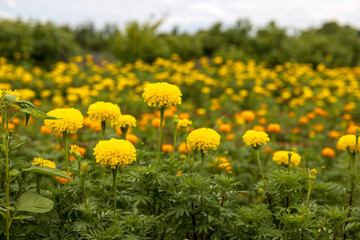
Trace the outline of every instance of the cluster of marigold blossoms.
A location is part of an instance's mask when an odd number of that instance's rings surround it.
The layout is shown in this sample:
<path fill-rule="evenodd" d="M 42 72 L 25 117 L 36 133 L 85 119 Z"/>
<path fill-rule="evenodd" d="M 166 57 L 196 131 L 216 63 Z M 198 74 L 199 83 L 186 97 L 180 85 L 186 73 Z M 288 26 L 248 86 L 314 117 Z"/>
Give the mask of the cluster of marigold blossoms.
<path fill-rule="evenodd" d="M 160 109 L 164 108 L 164 119 L 172 118 L 175 112 L 179 115 L 178 130 L 185 129 L 189 132 L 187 144 L 182 139 L 178 146 L 173 146 L 169 140 L 161 146 L 162 151 L 170 153 L 177 150 L 181 153 L 187 153 L 194 150 L 206 151 L 210 149 L 216 149 L 220 142 L 226 140 L 236 144 L 243 140 L 246 145 L 256 148 L 269 142 L 269 135 L 274 143 L 281 139 L 292 142 L 298 139 L 317 139 L 322 136 L 334 139 L 332 143 L 324 146 L 318 154 L 326 158 L 334 158 L 337 150 L 354 152 L 356 148 L 353 140 L 358 125 L 355 121 L 360 89 L 357 80 L 360 76 L 360 68 L 329 68 L 321 64 L 315 68 L 307 64 L 287 63 L 270 68 L 252 61 L 245 62 L 225 60 L 219 57 L 213 59 L 201 58 L 196 61 L 182 62 L 178 57 L 167 60 L 159 58 L 151 64 L 138 61 L 132 64 L 120 65 L 104 61 L 99 65 L 94 64 L 92 56 L 72 58 L 68 63 L 58 62 L 49 72 L 39 68 L 27 69 L 7 63 L 6 59 L 1 58 L 0 77 L 4 80 L 0 85 L 0 89 L 5 89 L 24 100 L 31 100 L 38 107 L 53 105 L 60 107 L 47 113 L 59 120 L 45 120 L 45 125 L 41 127 L 41 132 L 45 134 L 53 133 L 60 137 L 65 131 L 75 138 L 77 131 L 84 126 L 95 132 L 102 131 L 102 122 L 107 122 L 114 128 L 119 137 L 123 137 L 122 128 L 129 128 L 125 138 L 135 145 L 139 140 L 137 131 L 147 131 L 149 127 L 160 128 L 161 116 Z M 150 106 L 160 110 L 150 113 L 122 114 L 118 105 L 131 103 L 141 105 L 144 101 Z M 180 89 L 201 93 L 201 101 L 183 101 Z M 200 133 L 197 123 L 214 115 L 219 117 L 212 123 L 207 133 Z M 264 152 L 281 154 L 275 150 L 282 150 L 280 146 L 269 145 Z M 24 122 L 15 117 L 9 125 L 10 131 Z M 87 116 L 83 117 L 80 111 L 74 108 L 81 104 L 88 108 Z M 297 156 L 295 152 L 291 158 L 290 165 L 298 166 Z M 286 160 L 282 160 L 274 155 L 274 162 L 286 165 Z M 333 125 L 330 120 L 338 119 L 341 115 L 340 123 Z M 15 91 L 8 90 L 15 86 L 25 86 Z M 212 128 L 218 130 L 220 134 L 211 132 Z M 260 104 L 247 105 L 248 101 Z M 226 118 L 219 118 L 224 111 Z M 243 135 L 243 130 L 252 129 Z M 149 83 L 149 79 L 153 79 L 154 84 Z M 282 114 L 280 118 L 273 115 Z M 336 145 L 334 140 L 340 138 Z M 202 104 L 208 102 L 208 107 Z M 232 106 L 226 106 L 230 101 Z M 281 106 L 286 106 L 280 111 Z"/>

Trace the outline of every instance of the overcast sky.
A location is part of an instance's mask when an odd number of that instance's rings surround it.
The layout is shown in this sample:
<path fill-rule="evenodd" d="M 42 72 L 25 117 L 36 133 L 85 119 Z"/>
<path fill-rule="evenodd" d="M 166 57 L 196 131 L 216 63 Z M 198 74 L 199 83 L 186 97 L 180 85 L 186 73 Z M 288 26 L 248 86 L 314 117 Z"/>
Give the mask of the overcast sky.
<path fill-rule="evenodd" d="M 0 0 L 0 17 L 15 18 L 20 17 L 24 19 L 32 18 L 44 21 L 49 20 L 61 24 L 65 23 L 73 25 L 91 21 L 95 23 L 98 28 L 107 23 L 115 23 L 121 26 L 130 21 L 135 20 L 144 22 L 154 15 L 155 19 L 166 18 L 160 29 L 164 31 L 170 30 L 177 25 L 183 31 L 193 31 L 210 26 L 215 22 L 219 21 L 231 26 L 237 19 L 247 18 L 256 26 L 262 26 L 274 19 L 279 25 L 297 29 L 305 28 L 311 26 L 318 26 L 328 20 L 335 20 L 343 24 L 350 24 L 360 29 L 360 0 L 221 0 L 107 0 Z"/>

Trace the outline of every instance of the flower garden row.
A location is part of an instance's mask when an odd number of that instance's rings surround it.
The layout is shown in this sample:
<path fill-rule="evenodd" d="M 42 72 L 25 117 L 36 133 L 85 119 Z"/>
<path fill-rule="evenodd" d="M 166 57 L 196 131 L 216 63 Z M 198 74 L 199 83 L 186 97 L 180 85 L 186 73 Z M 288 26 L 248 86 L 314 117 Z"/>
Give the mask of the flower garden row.
<path fill-rule="evenodd" d="M 327 69 L 321 65 L 314 71 L 309 65 L 287 64 L 270 69 L 252 62 L 245 63 L 212 59 L 212 65 L 206 59 L 184 63 L 174 56 L 172 61 L 160 59 L 150 66 L 140 61 L 132 65 L 120 66 L 104 62 L 102 67 L 94 64 L 88 55 L 85 61 L 79 57 L 68 63 L 59 63 L 48 73 L 36 67 L 31 73 L 20 67 L 9 65 L 2 58 L 0 68 L 0 75 L 5 81 L 0 87 L 5 90 L 1 99 L 2 149 L 4 166 L 2 172 L 4 198 L 1 207 L 5 229 L 3 235 L 9 237 L 53 237 L 57 239 L 96 239 L 111 236 L 121 239 L 134 237 L 156 239 L 178 238 L 207 239 L 217 238 L 234 239 L 264 238 L 315 239 L 356 237 L 359 224 L 357 173 L 358 134 L 356 121 L 359 115 L 357 109 L 359 68 Z M 17 145 L 16 138 L 21 138 L 20 130 L 34 137 L 33 141 L 23 146 Z M 140 113 L 148 110 L 139 98 L 139 92 L 148 106 L 158 108 L 155 113 Z M 36 108 L 45 109 L 54 105 L 58 107 L 44 114 Z M 32 162 L 22 159 L 32 155 L 31 149 L 37 150 Z M 25 113 L 26 129 L 19 125 L 23 121 L 20 112 Z M 44 126 L 39 125 L 33 118 L 44 118 Z M 52 143 L 54 147 L 41 146 L 44 141 Z M 150 83 L 143 79 L 152 79 L 161 83 Z M 120 113 L 125 109 L 135 116 Z M 9 87 L 20 89 L 10 92 Z M 59 184 L 50 179 L 55 176 Z M 87 107 L 87 117 L 82 116 Z M 24 152 L 15 149 L 22 147 Z"/>

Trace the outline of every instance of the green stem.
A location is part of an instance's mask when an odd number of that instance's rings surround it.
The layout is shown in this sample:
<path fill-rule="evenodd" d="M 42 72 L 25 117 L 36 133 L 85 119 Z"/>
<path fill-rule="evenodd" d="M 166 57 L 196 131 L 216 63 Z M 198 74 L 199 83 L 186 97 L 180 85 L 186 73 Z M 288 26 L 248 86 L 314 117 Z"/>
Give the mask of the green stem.
<path fill-rule="evenodd" d="M 126 140 L 126 136 L 129 128 L 129 126 L 125 126 L 127 127 L 121 127 L 121 131 L 123 135 L 124 140 Z"/>
<path fill-rule="evenodd" d="M 175 123 L 174 125 L 174 145 L 173 143 L 174 149 L 174 154 L 176 151 L 176 145 L 177 131 L 177 127 Z"/>
<path fill-rule="evenodd" d="M 308 205 L 308 202 L 310 197 L 312 186 L 314 181 L 310 179 L 309 181 L 308 188 L 307 198 L 305 203 L 305 207 L 309 206 Z"/>
<path fill-rule="evenodd" d="M 117 172 L 118 166 L 116 166 L 115 169 L 112 169 L 113 177 L 113 189 L 114 205 L 114 218 L 116 218 L 116 193 L 117 177 Z"/>
<path fill-rule="evenodd" d="M 105 140 L 105 133 L 106 127 L 106 123 L 107 122 L 103 121 L 101 123 L 101 140 Z"/>
<path fill-rule="evenodd" d="M 205 152 L 204 154 L 203 150 L 201 150 L 202 165 L 201 166 L 201 176 L 203 177 L 204 175 L 203 170 L 204 166 Z M 201 199 L 200 205 L 201 203 L 201 210 L 203 210 L 203 188 L 201 185 L 201 191 L 200 195 L 201 197 L 200 201 Z"/>
<path fill-rule="evenodd" d="M 10 122 L 22 111 L 20 111 L 16 112 L 10 119 L 9 122 Z"/>
<path fill-rule="evenodd" d="M 3 115 L 2 122 L 5 122 L 5 138 L 3 139 L 5 150 L 5 167 L 6 181 L 5 190 L 6 194 L 5 203 L 6 208 L 9 207 L 9 194 L 10 196 L 9 187 L 10 182 L 9 175 L 9 139 L 8 120 L 7 111 L 7 107 L 5 106 Z M 6 213 L 6 227 L 5 225 L 6 231 L 6 239 L 9 240 L 10 236 L 9 234 L 10 226 L 10 213 L 8 210 Z"/>
<path fill-rule="evenodd" d="M 40 187 L 42 175 L 39 173 L 38 173 L 36 177 L 37 177 L 36 182 L 37 180 L 37 193 L 40 194 Z"/>
<path fill-rule="evenodd" d="M 157 154 L 156 165 L 158 165 L 160 154 L 161 145 L 162 141 L 162 132 L 163 128 L 164 114 L 165 108 L 163 107 L 161 108 L 160 109 L 160 120 L 159 137 L 158 149 Z"/>
<path fill-rule="evenodd" d="M 201 152 L 202 163 L 201 168 L 201 174 L 202 178 L 204 175 L 203 171 L 204 165 L 205 154 L 202 149 Z"/>
<path fill-rule="evenodd" d="M 65 154 L 64 158 L 65 157 L 66 170 L 69 175 L 69 158 L 68 143 L 68 135 L 66 131 L 64 131 L 63 134 L 63 141 Z"/>
<path fill-rule="evenodd" d="M 262 178 L 265 182 L 265 178 L 262 168 L 259 155 L 259 149 L 255 149 L 257 158 L 258 165 L 262 176 Z"/>
<path fill-rule="evenodd" d="M 188 158 L 190 158 L 190 155 L 187 142 L 188 130 L 188 128 L 186 128 L 185 131 L 185 144 L 187 152 Z"/>

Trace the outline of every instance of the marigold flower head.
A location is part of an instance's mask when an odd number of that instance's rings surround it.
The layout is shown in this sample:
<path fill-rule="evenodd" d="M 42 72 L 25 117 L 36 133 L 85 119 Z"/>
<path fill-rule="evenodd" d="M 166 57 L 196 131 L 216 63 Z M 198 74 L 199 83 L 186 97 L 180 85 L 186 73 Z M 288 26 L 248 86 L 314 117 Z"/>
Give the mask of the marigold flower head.
<path fill-rule="evenodd" d="M 355 134 L 357 129 L 360 129 L 360 127 L 355 125 L 352 125 L 347 128 L 347 133 L 350 134 Z"/>
<path fill-rule="evenodd" d="M 331 148 L 330 148 L 326 147 L 328 148 L 323 148 L 321 152 L 321 155 L 324 157 L 331 158 L 335 157 L 336 153 L 335 150 L 334 150 Z"/>
<path fill-rule="evenodd" d="M 56 168 L 56 164 L 52 161 L 43 159 L 44 158 L 37 158 L 35 157 L 33 161 L 32 165 L 35 165 L 43 167 Z"/>
<path fill-rule="evenodd" d="M 178 129 L 185 128 L 186 128 L 190 125 L 192 125 L 192 121 L 188 119 L 179 119 L 177 126 Z"/>
<path fill-rule="evenodd" d="M 217 132 L 212 129 L 206 128 L 201 128 L 193 131 L 189 134 L 187 138 L 187 142 L 193 151 L 194 150 L 201 150 L 206 153 L 208 149 L 211 149 L 216 150 L 218 146 L 220 143 L 220 136 Z"/>
<path fill-rule="evenodd" d="M 298 121 L 300 125 L 307 125 L 309 122 L 309 118 L 308 118 L 304 116 L 303 116 L 301 117 L 300 117 Z"/>
<path fill-rule="evenodd" d="M 300 164 L 301 160 L 301 156 L 297 153 L 290 151 L 279 151 L 275 152 L 272 159 L 275 163 L 279 165 L 283 164 L 284 165 L 288 165 L 289 163 L 289 154 L 291 154 L 290 161 L 290 166 L 294 166 L 296 167 Z"/>
<path fill-rule="evenodd" d="M 263 126 L 259 125 L 254 125 L 252 128 L 252 130 L 258 131 L 265 132 L 265 128 Z"/>
<path fill-rule="evenodd" d="M 227 158 L 223 157 L 217 157 L 215 160 L 215 164 L 210 164 L 210 166 L 217 166 L 219 168 L 226 169 L 224 170 L 230 171 L 232 167 L 231 168 L 231 164 Z"/>
<path fill-rule="evenodd" d="M 161 119 L 159 118 L 153 118 L 151 121 L 151 126 L 158 128 L 160 128 Z M 164 120 L 162 124 L 163 126 L 164 128 L 165 122 Z"/>
<path fill-rule="evenodd" d="M 88 169 L 88 162 L 87 164 L 86 162 L 82 164 L 80 168 L 80 173 L 82 176 L 86 175 L 86 173 Z"/>
<path fill-rule="evenodd" d="M 296 127 L 292 129 L 292 134 L 298 135 L 299 133 L 300 135 L 301 130 L 298 128 Z"/>
<path fill-rule="evenodd" d="M 16 100 L 19 100 L 21 95 L 21 93 L 16 90 L 6 89 L 8 90 L 0 90 L 1 92 L 4 91 L 5 91 L 7 95 L 10 95 L 17 96 Z M 2 98 L 2 94 L 0 94 L 1 99 Z"/>
<path fill-rule="evenodd" d="M 340 137 L 337 143 L 338 146 L 341 151 L 350 151 L 348 152 L 353 153 L 355 152 L 356 144 L 356 136 L 354 135 L 345 135 L 341 137 Z M 358 143 L 357 150 L 359 153 L 360 149 L 360 141 Z"/>
<path fill-rule="evenodd" d="M 181 98 L 182 94 L 180 90 L 177 86 L 164 82 L 160 82 L 162 83 L 154 83 L 147 85 L 144 89 L 144 93 L 141 95 L 144 97 L 144 101 L 151 107 L 159 107 L 157 108 L 169 107 L 181 104 Z"/>
<path fill-rule="evenodd" d="M 249 123 L 254 121 L 254 120 L 256 116 L 254 112 L 254 111 L 249 110 L 245 110 L 240 113 L 240 117 L 244 119 L 245 121 Z"/>
<path fill-rule="evenodd" d="M 220 124 L 219 127 L 219 131 L 225 133 L 226 133 L 230 132 L 232 128 L 230 124 Z"/>
<path fill-rule="evenodd" d="M 100 132 L 102 127 L 101 126 L 101 122 L 97 120 L 91 120 L 91 122 L 89 126 L 91 130 L 93 130 L 95 132 Z"/>
<path fill-rule="evenodd" d="M 311 169 L 310 171 L 310 175 L 315 176 L 317 175 L 317 170 L 315 169 Z"/>
<path fill-rule="evenodd" d="M 73 154 L 77 152 L 78 152 L 79 146 L 76 145 L 72 145 L 70 146 L 71 148 L 69 152 Z"/>
<path fill-rule="evenodd" d="M 263 144 L 265 145 L 270 140 L 267 133 L 263 132 L 264 131 L 249 130 L 248 131 L 247 130 L 243 136 L 242 135 L 243 141 L 244 141 L 246 146 L 250 146 L 250 145 L 255 148 L 256 148 Z"/>
<path fill-rule="evenodd" d="M 74 180 L 68 180 L 68 179 L 56 176 L 56 178 L 55 176 L 56 180 L 63 184 L 65 184 L 70 181 L 71 182 Z M 70 171 L 68 174 L 67 172 L 63 170 L 62 172 L 63 172 L 68 175 L 71 176 L 71 175 Z"/>
<path fill-rule="evenodd" d="M 170 153 L 174 151 L 174 148 L 172 144 L 163 144 L 161 150 L 162 148 L 163 153 L 164 152 Z"/>
<path fill-rule="evenodd" d="M 190 119 L 190 114 L 186 112 L 181 113 L 179 115 L 179 119 Z"/>
<path fill-rule="evenodd" d="M 117 119 L 111 122 L 111 125 L 116 128 L 134 127 L 136 127 L 136 118 L 131 115 L 120 115 Z"/>
<path fill-rule="evenodd" d="M 309 179 L 313 181 L 316 179 L 317 172 L 318 173 L 316 169 L 311 169 L 309 175 Z"/>
<path fill-rule="evenodd" d="M 89 106 L 87 114 L 88 114 L 89 118 L 93 120 L 97 120 L 101 122 L 105 121 L 110 122 L 115 120 L 120 116 L 121 112 L 119 107 L 115 104 L 108 102 L 99 101 L 95 103 L 94 103 Z"/>
<path fill-rule="evenodd" d="M 126 140 L 132 143 L 132 144 L 136 144 L 138 141 L 138 137 L 136 135 L 129 133 L 126 135 Z"/>
<path fill-rule="evenodd" d="M 52 133 L 51 129 L 49 129 L 45 126 L 41 126 L 40 131 L 42 133 L 48 135 Z"/>
<path fill-rule="evenodd" d="M 190 146 L 189 145 L 188 143 L 186 146 L 185 142 L 183 142 L 179 145 L 178 150 L 178 152 L 183 153 L 191 152 L 192 150 Z"/>
<path fill-rule="evenodd" d="M 82 126 L 83 128 L 83 116 L 79 110 L 73 108 L 69 108 L 65 109 L 64 108 L 60 109 L 56 109 L 48 112 L 47 115 L 58 118 L 59 119 L 55 120 L 45 119 L 44 122 L 45 126 L 49 129 L 55 134 L 61 134 L 64 132 L 66 132 L 70 134 L 75 134 Z"/>
<path fill-rule="evenodd" d="M 267 128 L 267 131 L 271 133 L 280 133 L 281 129 L 281 128 L 280 124 L 272 123 L 270 123 Z"/>
<path fill-rule="evenodd" d="M 130 164 L 134 161 L 136 161 L 136 150 L 132 143 L 128 141 L 113 138 L 109 140 L 103 140 L 98 142 L 94 149 L 94 155 L 97 163 L 101 163 L 102 167 L 110 166 L 112 168 L 116 168 L 117 165 L 121 165 L 123 167 L 126 165 Z"/>
<path fill-rule="evenodd" d="M 234 133 L 230 133 L 226 135 L 226 139 L 230 141 L 234 140 L 236 136 Z"/>

